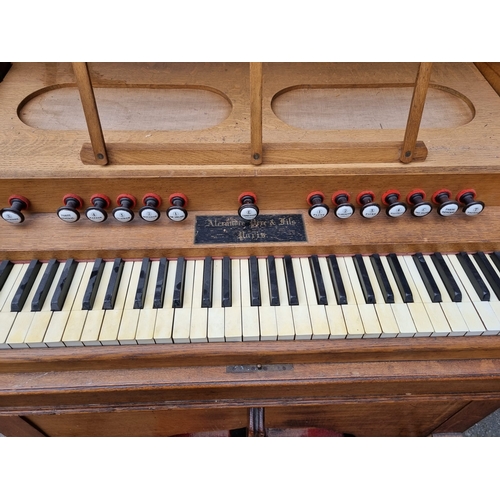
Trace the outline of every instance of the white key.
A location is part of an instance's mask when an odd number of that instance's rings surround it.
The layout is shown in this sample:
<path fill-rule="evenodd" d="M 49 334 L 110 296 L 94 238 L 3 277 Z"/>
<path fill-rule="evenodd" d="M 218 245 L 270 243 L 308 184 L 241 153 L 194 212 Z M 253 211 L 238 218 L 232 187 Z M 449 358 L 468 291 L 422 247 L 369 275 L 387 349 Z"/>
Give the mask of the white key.
<path fill-rule="evenodd" d="M 213 282 L 212 307 L 208 309 L 208 338 L 209 342 L 225 342 L 225 334 L 224 330 L 225 322 L 224 316 L 225 310 L 222 306 L 222 259 L 215 259 L 213 262 Z"/>
<path fill-rule="evenodd" d="M 354 260 L 350 257 L 345 258 L 340 258 L 344 261 L 347 270 L 352 288 L 361 318 L 363 324 L 364 332 L 363 338 L 378 338 L 383 333 L 373 304 L 367 304 L 365 300 L 364 296 L 355 267 Z"/>
<path fill-rule="evenodd" d="M 347 339 L 362 338 L 365 333 L 364 325 L 362 321 L 361 314 L 358 307 L 346 265 L 344 259 L 338 256 L 337 261 L 346 295 L 347 305 L 341 305 L 347 330 Z"/>
<path fill-rule="evenodd" d="M 154 298 L 158 272 L 160 261 L 152 261 L 150 264 L 150 272 L 148 280 L 143 309 L 140 310 L 135 339 L 138 344 L 154 344 L 154 332 L 157 313 L 157 309 L 153 309 L 154 303 Z"/>
<path fill-rule="evenodd" d="M 65 345 L 62 339 L 78 290 L 85 270 L 87 266 L 87 262 L 78 263 L 65 300 L 61 311 L 54 311 L 53 313 L 44 338 L 44 343 L 49 347 L 64 347 Z"/>
<path fill-rule="evenodd" d="M 124 262 L 123 269 L 115 300 L 114 308 L 110 310 L 105 310 L 105 313 L 99 335 L 99 340 L 102 345 L 118 345 L 118 334 L 123 313 L 132 273 L 132 272 L 138 263 L 140 269 L 140 262 L 128 262 Z"/>
<path fill-rule="evenodd" d="M 0 293 L 0 348 L 10 348 L 10 345 L 6 343 L 10 330 L 16 318 L 17 313 L 11 311 L 11 304 L 17 290 L 27 269 L 29 264 L 15 264 L 12 269 Z"/>
<path fill-rule="evenodd" d="M 314 285 L 310 263 L 308 258 L 300 258 L 302 273 L 311 323 L 313 339 L 328 339 L 330 335 L 330 330 L 327 316 L 325 306 L 317 303 L 317 298 Z"/>
<path fill-rule="evenodd" d="M 381 336 L 387 337 L 396 336 L 400 333 L 397 322 L 394 316 L 393 309 L 391 308 L 391 304 L 385 303 L 384 298 L 371 261 L 368 256 L 363 256 L 363 260 L 373 289 L 376 303 L 375 302 L 374 306 L 382 331 Z"/>
<path fill-rule="evenodd" d="M 300 261 L 298 258 L 292 258 L 292 263 L 295 277 L 298 301 L 300 305 L 292 306 L 292 311 L 296 335 L 295 336 L 295 340 L 308 340 L 312 338 L 312 329 L 307 302 L 307 298 L 305 290 Z"/>
<path fill-rule="evenodd" d="M 192 343 L 197 342 L 207 342 L 208 338 L 207 339 L 208 334 L 207 330 L 208 326 L 208 308 L 202 308 L 203 285 L 204 265 L 204 260 L 195 260 L 195 270 L 192 303 L 190 330 L 189 338 Z"/>
<path fill-rule="evenodd" d="M 386 256 L 380 256 L 380 258 L 394 296 L 394 303 L 390 305 L 397 323 L 399 332 L 396 336 L 401 337 L 408 337 L 419 336 L 420 333 L 429 337 L 432 331 L 432 326 L 424 310 L 424 315 L 419 317 L 419 323 L 415 324 L 410 310 L 407 304 L 403 300 L 388 261 Z M 393 337 L 394 335 L 383 332 L 381 337 Z"/>
<path fill-rule="evenodd" d="M 410 256 L 400 256 L 400 262 L 404 261 L 411 276 L 411 278 L 416 287 L 421 300 L 424 304 L 430 318 L 434 326 L 434 330 L 432 336 L 448 336 L 453 330 L 453 326 L 446 316 L 440 303 L 432 302 L 421 276 L 412 257 Z M 456 311 L 457 316 L 454 323 L 458 331 L 462 331 L 464 335 L 467 330 L 467 328 L 461 317 L 460 313 Z"/>
<path fill-rule="evenodd" d="M 232 281 L 231 292 L 232 296 L 231 301 L 231 307 L 226 307 L 224 316 L 225 324 L 224 328 L 226 341 L 242 341 L 242 326 L 241 311 L 240 268 L 240 259 L 231 259 L 231 277 Z"/>
<path fill-rule="evenodd" d="M 240 283 L 241 289 L 242 317 L 242 321 L 243 341 L 258 341 L 260 338 L 259 311 L 257 306 L 251 306 L 250 282 L 249 267 L 249 261 L 246 259 L 240 259 L 240 273 L 241 279 Z"/>
<path fill-rule="evenodd" d="M 92 309 L 87 311 L 85 322 L 80 340 L 85 346 L 101 345 L 98 339 L 105 312 L 103 308 L 104 300 L 108 284 L 113 268 L 113 261 L 105 262 L 105 263 L 101 278 L 97 292 Z"/>
<path fill-rule="evenodd" d="M 262 341 L 269 340 L 273 341 L 277 339 L 278 334 L 275 307 L 270 306 L 270 297 L 268 277 L 267 262 L 265 258 L 257 259 L 259 272 L 260 289 L 261 299 L 261 306 L 259 306 L 260 338 Z"/>
<path fill-rule="evenodd" d="M 73 307 L 69 314 L 68 320 L 62 336 L 62 341 L 65 346 L 83 346 L 83 344 L 80 340 L 88 311 L 82 309 L 82 304 L 88 282 L 92 272 L 94 262 L 87 262 L 78 290 L 73 303 Z"/>
<path fill-rule="evenodd" d="M 168 266 L 163 307 L 158 309 L 155 323 L 154 336 L 154 341 L 157 343 L 172 343 L 172 332 L 175 310 L 172 306 L 175 279 L 177 264 L 177 260 L 170 260 Z"/>
<path fill-rule="evenodd" d="M 57 287 L 57 285 L 64 268 L 64 264 L 60 263 L 56 272 L 45 301 L 40 311 L 36 313 L 36 317 L 32 322 L 26 336 L 25 341 L 30 347 L 48 347 L 44 342 L 45 335 L 53 313 L 51 310 L 51 299 Z"/>
<path fill-rule="evenodd" d="M 44 263 L 41 266 L 28 296 L 22 310 L 18 312 L 7 338 L 6 341 L 12 348 L 28 348 L 28 346 L 25 342 L 25 338 L 36 313 L 31 311 L 31 303 L 48 264 Z"/>
<path fill-rule="evenodd" d="M 319 257 L 318 259 L 324 283 L 328 305 L 324 305 L 328 320 L 330 332 L 330 339 L 341 339 L 345 338 L 347 334 L 347 330 L 341 305 L 338 305 L 326 258 L 327 257 Z"/>
<path fill-rule="evenodd" d="M 282 258 L 275 258 L 276 273 L 277 277 L 279 296 L 280 302 L 280 306 L 276 307 L 276 317 L 278 340 L 295 340 L 295 329 L 293 319 L 292 307 L 289 305 L 285 273 L 284 268 L 284 263 Z"/>
<path fill-rule="evenodd" d="M 191 316 L 192 298 L 194 278 L 194 274 L 195 260 L 186 260 L 185 263 L 186 268 L 185 271 L 183 307 L 175 309 L 172 337 L 174 343 L 190 343 L 189 337 Z"/>
<path fill-rule="evenodd" d="M 463 294 L 462 300 L 466 300 L 472 303 L 479 315 L 485 327 L 484 335 L 497 335 L 500 331 L 500 321 L 494 312 L 489 302 L 481 301 L 478 296 L 456 256 L 453 254 L 449 254 L 444 256 L 448 261 L 449 266 L 452 266 L 465 290 L 467 294 Z"/>
<path fill-rule="evenodd" d="M 136 337 L 137 324 L 139 319 L 140 309 L 134 309 L 135 297 L 142 267 L 142 261 L 137 261 L 132 263 L 132 268 L 129 281 L 124 299 L 121 317 L 119 311 L 120 304 L 115 305 L 116 315 L 120 317 L 119 325 L 117 335 L 115 335 L 116 329 L 112 332 L 103 332 L 104 328 L 107 324 L 106 317 L 110 311 L 106 312 L 100 339 L 103 345 L 132 344 L 136 343 L 135 337 Z M 120 288 L 116 300 L 124 298 L 120 294 Z M 109 340 L 104 340 L 106 338 Z"/>

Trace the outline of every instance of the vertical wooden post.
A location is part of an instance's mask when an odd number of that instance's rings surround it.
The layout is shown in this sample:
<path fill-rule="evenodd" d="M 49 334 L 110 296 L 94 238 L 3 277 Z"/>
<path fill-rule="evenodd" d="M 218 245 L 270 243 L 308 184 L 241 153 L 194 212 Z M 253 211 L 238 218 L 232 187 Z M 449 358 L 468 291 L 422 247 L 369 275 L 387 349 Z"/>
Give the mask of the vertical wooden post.
<path fill-rule="evenodd" d="M 250 111 L 251 125 L 251 162 L 256 165 L 260 165 L 262 162 L 262 63 L 250 63 L 250 101 L 251 107 Z"/>
<path fill-rule="evenodd" d="M 424 107 L 431 74 L 432 63 L 420 63 L 419 69 L 417 75 L 408 118 L 400 159 L 401 163 L 409 163 L 412 161 L 418 134 Z"/>
<path fill-rule="evenodd" d="M 72 63 L 73 69 L 78 87 L 85 116 L 96 163 L 99 165 L 106 165 L 108 162 L 107 153 L 96 103 L 87 63 Z"/>

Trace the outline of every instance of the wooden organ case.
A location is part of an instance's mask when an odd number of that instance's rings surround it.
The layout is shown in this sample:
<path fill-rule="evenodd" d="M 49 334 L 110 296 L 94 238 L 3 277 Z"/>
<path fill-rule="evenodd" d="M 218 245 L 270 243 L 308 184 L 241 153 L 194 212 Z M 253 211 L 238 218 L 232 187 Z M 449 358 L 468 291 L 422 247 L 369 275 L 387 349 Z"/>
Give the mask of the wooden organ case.
<path fill-rule="evenodd" d="M 0 85 L 0 201 L 4 208 L 0 222 L 0 262 L 5 276 L 0 293 L 0 433 L 7 435 L 88 436 L 168 435 L 247 427 L 249 435 L 265 435 L 268 428 L 321 427 L 358 436 L 416 436 L 463 431 L 500 406 L 500 312 L 495 259 L 500 243 L 500 111 L 498 67 L 493 64 L 449 63 L 350 64 L 344 63 L 115 63 L 14 63 Z M 118 304 L 111 312 L 98 305 L 82 313 L 80 288 L 71 288 L 64 309 L 31 311 L 30 303 L 44 271 L 55 258 L 62 270 L 72 258 L 89 272 L 97 259 L 112 263 L 121 258 L 122 269 L 142 269 L 143 258 L 149 258 L 148 292 L 158 285 L 160 264 L 184 266 L 192 284 L 185 284 L 183 313 L 168 303 L 146 313 L 132 307 L 133 271 L 128 292 L 117 290 Z M 200 304 L 196 284 L 206 257 L 242 274 L 232 280 L 233 314 L 221 302 L 221 282 L 212 291 L 214 313 Z M 429 286 L 418 260 L 438 271 L 437 256 L 443 256 L 464 297 L 434 302 L 424 297 Z M 401 261 L 411 285 L 415 305 L 406 304 L 391 258 Z M 308 282 L 296 285 L 308 305 L 287 303 L 291 285 L 286 263 Z M 376 271 L 376 258 L 382 258 L 393 292 L 402 296 L 395 302 L 380 300 L 383 278 Z M 38 267 L 18 311 L 11 305 L 33 260 Z M 242 303 L 253 293 L 252 264 L 260 271 L 260 307 Z M 355 303 L 339 304 L 335 262 L 350 292 Z M 264 275 L 277 266 L 280 306 L 269 304 L 273 281 Z M 320 261 L 329 304 L 320 303 L 315 266 Z M 377 292 L 375 304 L 366 299 L 361 262 Z M 488 299 L 476 298 L 471 276 L 479 277 L 490 293 Z M 142 205 L 159 209 L 160 217 L 153 221 L 139 216 Z M 85 323 L 93 312 L 101 318 L 92 338 Z M 258 206 L 257 218 L 245 221 L 241 208 Z M 91 205 L 109 215 L 100 223 L 91 220 Z M 376 217 L 361 216 L 370 203 L 382 208 Z M 417 330 L 407 329 L 398 315 L 403 308 Z M 191 336 L 194 323 L 204 323 L 205 336 Z M 119 220 L 117 209 L 136 215 L 129 221 Z M 400 216 L 391 216 L 392 205 L 409 208 Z M 106 322 L 113 312 L 116 333 L 111 335 Z M 458 255 L 463 255 L 475 271 L 466 272 Z M 424 218 L 418 211 L 419 202 L 432 209 Z M 72 315 L 83 317 L 75 334 Z M 182 220 L 174 220 L 181 208 L 189 214 Z M 133 323 L 135 336 L 121 336 Z M 341 205 L 355 212 L 342 218 Z M 372 318 L 381 327 L 366 330 Z M 61 208 L 72 221 L 62 220 Z"/>

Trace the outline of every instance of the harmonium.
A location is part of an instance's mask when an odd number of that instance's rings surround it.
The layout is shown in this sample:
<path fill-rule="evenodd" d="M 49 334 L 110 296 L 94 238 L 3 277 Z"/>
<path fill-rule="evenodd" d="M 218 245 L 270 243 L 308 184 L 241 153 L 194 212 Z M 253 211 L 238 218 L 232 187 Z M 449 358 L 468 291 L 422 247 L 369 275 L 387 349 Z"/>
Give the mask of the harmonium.
<path fill-rule="evenodd" d="M 4 63 L 0 94 L 0 433 L 9 436 L 168 436 L 229 430 L 250 436 L 265 436 L 273 429 L 313 427 L 356 436 L 420 436 L 462 432 L 500 406 L 500 64 L 489 63 L 246 63 Z"/>

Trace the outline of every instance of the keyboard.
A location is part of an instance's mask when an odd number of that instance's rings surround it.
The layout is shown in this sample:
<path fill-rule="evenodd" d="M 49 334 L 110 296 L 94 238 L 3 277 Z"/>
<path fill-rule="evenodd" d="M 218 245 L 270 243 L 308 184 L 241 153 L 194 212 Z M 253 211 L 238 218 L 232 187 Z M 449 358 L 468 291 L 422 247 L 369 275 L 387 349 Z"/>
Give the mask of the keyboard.
<path fill-rule="evenodd" d="M 442 254 L 431 254 L 323 256 L 313 255 L 306 257 L 274 256 L 241 258 L 151 259 L 133 260 L 58 261 L 14 263 L 7 261 L 0 262 L 0 348 L 28 348 L 169 343 L 223 342 L 408 337 L 498 335 L 500 331 L 500 252 Z"/>

